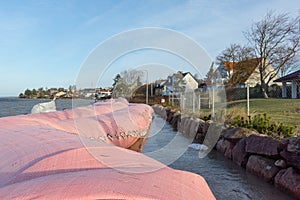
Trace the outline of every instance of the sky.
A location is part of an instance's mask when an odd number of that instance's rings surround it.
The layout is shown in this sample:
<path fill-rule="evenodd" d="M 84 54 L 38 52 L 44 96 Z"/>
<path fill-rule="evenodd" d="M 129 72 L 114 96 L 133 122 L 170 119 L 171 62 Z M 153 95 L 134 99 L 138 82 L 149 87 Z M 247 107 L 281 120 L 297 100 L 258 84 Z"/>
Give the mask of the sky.
<path fill-rule="evenodd" d="M 278 13 L 287 12 L 293 17 L 299 14 L 300 10 L 298 0 L 227 0 L 223 1 L 213 0 L 192 0 L 188 1 L 168 0 L 127 0 L 123 1 L 113 0 L 84 0 L 42 0 L 22 1 L 14 0 L 8 1 L 0 0 L 0 96 L 17 96 L 27 88 L 54 87 L 66 87 L 76 84 L 82 70 L 94 51 L 106 41 L 121 33 L 132 30 L 141 29 L 148 27 L 160 28 L 174 31 L 191 39 L 203 48 L 209 58 L 213 61 L 220 52 L 232 43 L 247 44 L 243 34 L 254 22 L 262 19 L 268 10 L 272 10 Z M 102 86 L 106 87 L 111 86 L 112 80 L 117 73 L 132 68 L 142 68 L 151 64 L 154 68 L 147 68 L 149 79 L 165 78 L 167 74 L 178 70 L 189 71 L 200 74 L 200 78 L 206 74 L 210 66 L 205 61 L 199 73 L 183 58 L 170 52 L 157 49 L 142 49 L 129 52 L 126 54 L 117 56 L 109 66 L 103 67 L 102 74 L 97 74 L 98 79 L 89 81 L 89 75 L 85 76 L 88 83 L 86 87 Z M 108 51 L 115 51 L 110 47 Z"/>

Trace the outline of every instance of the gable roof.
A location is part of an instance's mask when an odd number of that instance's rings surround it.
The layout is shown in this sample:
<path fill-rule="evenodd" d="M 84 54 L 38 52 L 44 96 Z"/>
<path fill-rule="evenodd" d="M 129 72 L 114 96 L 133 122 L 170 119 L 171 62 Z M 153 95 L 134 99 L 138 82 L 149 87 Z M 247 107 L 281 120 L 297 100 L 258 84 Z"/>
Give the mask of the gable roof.
<path fill-rule="evenodd" d="M 231 71 L 237 66 L 238 62 L 222 62 L 222 63 L 226 69 L 227 71 Z"/>
<path fill-rule="evenodd" d="M 274 82 L 287 82 L 295 80 L 300 80 L 300 70 L 298 70 L 292 73 L 287 75 L 275 80 Z"/>
<path fill-rule="evenodd" d="M 251 59 L 243 61 L 236 63 L 234 63 L 230 66 L 234 67 L 233 73 L 231 78 L 229 81 L 230 84 L 234 85 L 238 84 L 242 84 L 246 82 L 253 72 L 254 72 L 261 60 L 260 58 L 254 58 L 252 59 Z"/>
<path fill-rule="evenodd" d="M 189 72 L 185 72 L 184 74 L 183 72 L 183 77 L 184 77 L 188 74 L 197 82 L 199 81 L 193 76 L 195 75 L 193 75 Z"/>

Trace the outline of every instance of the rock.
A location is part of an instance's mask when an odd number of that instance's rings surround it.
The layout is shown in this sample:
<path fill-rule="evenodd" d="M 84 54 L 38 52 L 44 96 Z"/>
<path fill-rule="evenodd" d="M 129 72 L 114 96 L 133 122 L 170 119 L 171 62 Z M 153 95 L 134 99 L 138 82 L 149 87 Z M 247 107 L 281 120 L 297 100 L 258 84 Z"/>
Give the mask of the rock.
<path fill-rule="evenodd" d="M 263 155 L 268 156 L 274 158 L 279 158 L 279 152 L 282 147 L 282 142 L 276 139 L 272 138 L 268 136 L 262 135 L 250 135 L 246 140 L 246 152 L 249 153 Z"/>
<path fill-rule="evenodd" d="M 284 150 L 285 151 L 283 151 L 279 154 L 285 159 L 288 166 L 292 166 L 299 170 L 300 170 L 300 156 L 299 152 L 298 154 L 293 152 L 289 152 Z"/>
<path fill-rule="evenodd" d="M 170 107 L 164 107 L 165 113 L 166 111 L 166 116 L 165 120 L 167 121 L 169 117 L 171 112 L 172 112 Z"/>
<path fill-rule="evenodd" d="M 173 118 L 175 112 L 168 110 L 167 113 L 167 117 L 166 121 L 171 122 Z"/>
<path fill-rule="evenodd" d="M 167 113 L 164 107 L 160 105 L 153 105 L 152 107 L 155 113 L 164 119 L 168 118 L 167 117 Z"/>
<path fill-rule="evenodd" d="M 204 120 L 200 119 L 198 128 L 197 133 L 206 133 L 208 128 L 208 126 L 205 122 Z"/>
<path fill-rule="evenodd" d="M 245 151 L 246 143 L 246 138 L 242 138 L 241 140 L 237 142 L 237 144 L 233 147 L 232 152 L 232 159 L 235 163 L 239 165 L 239 166 L 246 167 L 247 162 L 249 157 L 249 154 Z"/>
<path fill-rule="evenodd" d="M 223 137 L 228 140 L 234 143 L 236 143 L 242 138 L 247 137 L 253 134 L 258 134 L 257 132 L 246 128 L 241 127 L 237 127 L 237 128 L 228 129 L 223 132 Z"/>
<path fill-rule="evenodd" d="M 182 134 L 186 136 L 188 133 L 187 129 L 188 130 L 189 129 L 191 121 L 190 119 L 192 118 L 188 117 L 183 117 L 181 120 L 181 121 L 178 127 L 178 131 L 182 133 Z"/>
<path fill-rule="evenodd" d="M 275 177 L 274 183 L 276 187 L 294 196 L 295 198 L 300 199 L 300 174 L 295 171 L 292 167 L 287 168 L 289 169 L 284 169 L 279 171 Z"/>
<path fill-rule="evenodd" d="M 282 168 L 286 168 L 286 166 L 287 166 L 285 161 L 281 159 L 277 160 L 276 160 L 275 164 L 274 162 L 275 166 Z"/>
<path fill-rule="evenodd" d="M 181 120 L 181 114 L 178 110 L 175 114 L 174 112 L 173 118 L 170 122 L 170 123 L 176 132 L 178 129 L 178 124 L 180 124 Z"/>
<path fill-rule="evenodd" d="M 224 156 L 230 159 L 232 158 L 232 150 L 234 146 L 234 145 L 227 140 L 226 140 L 222 138 L 223 139 L 220 139 L 217 143 L 216 147 L 217 151 L 221 152 Z"/>
<path fill-rule="evenodd" d="M 280 152 L 280 154 L 286 161 L 287 165 L 292 166 L 297 169 L 300 170 L 300 137 L 295 137 L 293 138 L 289 138 L 285 139 L 286 144 L 282 152 Z"/>
<path fill-rule="evenodd" d="M 215 122 L 212 121 L 214 120 L 208 120 L 205 122 L 209 125 Z"/>
<path fill-rule="evenodd" d="M 198 118 L 191 118 L 190 121 L 191 119 L 191 124 L 190 124 L 188 136 L 191 137 L 195 138 L 195 136 L 196 136 L 199 125 L 199 123 L 202 121 Z"/>
<path fill-rule="evenodd" d="M 249 158 L 246 166 L 246 170 L 251 173 L 263 179 L 268 182 L 272 182 L 275 176 L 279 170 L 279 168 L 274 165 L 274 160 L 260 156 L 256 155 L 251 155 Z"/>
<path fill-rule="evenodd" d="M 300 137 L 295 137 L 291 138 L 286 139 L 288 140 L 287 151 L 291 152 L 295 152 L 299 153 L 300 151 Z"/>

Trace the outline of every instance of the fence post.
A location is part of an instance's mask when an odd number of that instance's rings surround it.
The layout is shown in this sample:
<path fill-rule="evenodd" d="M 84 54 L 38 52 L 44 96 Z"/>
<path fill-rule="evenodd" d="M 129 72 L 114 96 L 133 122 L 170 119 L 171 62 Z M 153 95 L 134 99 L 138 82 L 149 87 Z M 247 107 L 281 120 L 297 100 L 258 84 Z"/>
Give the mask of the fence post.
<path fill-rule="evenodd" d="M 210 110 L 211 106 L 211 100 L 210 91 L 208 91 L 208 107 Z"/>
<path fill-rule="evenodd" d="M 183 95 L 183 108 L 184 110 L 186 106 L 185 103 L 186 103 L 185 100 L 185 94 L 183 93 L 182 97 Z"/>
<path fill-rule="evenodd" d="M 193 98 L 192 96 L 193 100 L 192 98 L 193 108 L 193 114 L 195 111 L 195 92 L 193 90 Z"/>
<path fill-rule="evenodd" d="M 199 97 L 198 104 L 199 102 L 198 107 L 199 111 L 201 108 L 201 92 L 199 90 Z"/>
<path fill-rule="evenodd" d="M 214 103 L 215 105 L 214 91 L 214 86 L 212 89 L 212 118 L 214 118 L 215 114 L 215 106 Z"/>
<path fill-rule="evenodd" d="M 249 84 L 247 84 L 247 115 L 249 118 L 250 114 L 250 105 L 249 98 L 250 100 L 249 89 Z"/>

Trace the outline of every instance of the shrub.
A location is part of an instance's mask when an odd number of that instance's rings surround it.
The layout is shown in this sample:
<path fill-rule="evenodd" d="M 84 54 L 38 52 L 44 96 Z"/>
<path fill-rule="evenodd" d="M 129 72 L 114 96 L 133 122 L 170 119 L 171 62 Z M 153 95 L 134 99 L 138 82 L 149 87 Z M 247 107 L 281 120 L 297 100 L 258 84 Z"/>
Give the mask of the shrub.
<path fill-rule="evenodd" d="M 272 122 L 270 117 L 268 117 L 266 113 L 264 114 L 259 114 L 252 116 L 254 117 L 249 116 L 248 119 L 245 118 L 241 116 L 236 116 L 232 122 L 231 125 L 235 127 L 243 127 L 252 129 L 256 130 L 260 133 L 269 135 L 275 137 L 290 137 L 295 135 L 295 126 L 285 125 L 282 123 L 279 124 L 275 122 Z"/>

